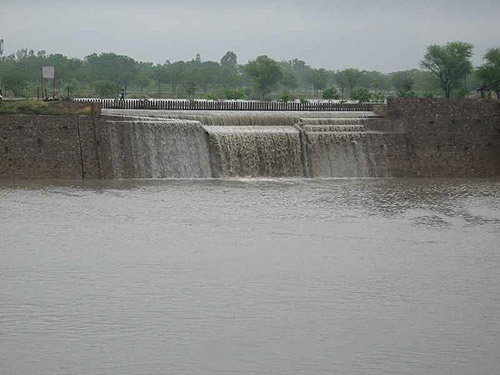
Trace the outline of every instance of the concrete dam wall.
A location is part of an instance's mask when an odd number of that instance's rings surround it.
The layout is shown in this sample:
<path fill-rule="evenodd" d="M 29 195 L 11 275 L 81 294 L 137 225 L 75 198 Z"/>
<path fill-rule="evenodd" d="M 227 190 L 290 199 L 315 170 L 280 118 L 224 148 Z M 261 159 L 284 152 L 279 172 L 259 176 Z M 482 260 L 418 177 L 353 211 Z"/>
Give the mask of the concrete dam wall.
<path fill-rule="evenodd" d="M 323 112 L 310 113 L 302 112 L 283 113 L 269 112 L 223 112 L 108 110 L 96 117 L 22 116 L 0 116 L 0 178 L 38 179 L 44 178 L 88 179 L 143 178 L 305 177 L 500 177 L 500 102 L 494 101 L 427 99 L 392 99 L 381 117 L 371 112 L 351 112 L 347 113 Z"/>

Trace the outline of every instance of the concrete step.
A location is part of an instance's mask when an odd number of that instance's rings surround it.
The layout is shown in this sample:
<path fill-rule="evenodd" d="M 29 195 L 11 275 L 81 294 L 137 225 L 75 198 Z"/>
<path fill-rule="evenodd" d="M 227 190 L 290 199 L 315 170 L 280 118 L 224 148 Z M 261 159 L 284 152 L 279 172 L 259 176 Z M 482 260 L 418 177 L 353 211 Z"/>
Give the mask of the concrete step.
<path fill-rule="evenodd" d="M 365 129 L 364 125 L 306 125 L 302 127 L 306 132 L 363 132 Z"/>

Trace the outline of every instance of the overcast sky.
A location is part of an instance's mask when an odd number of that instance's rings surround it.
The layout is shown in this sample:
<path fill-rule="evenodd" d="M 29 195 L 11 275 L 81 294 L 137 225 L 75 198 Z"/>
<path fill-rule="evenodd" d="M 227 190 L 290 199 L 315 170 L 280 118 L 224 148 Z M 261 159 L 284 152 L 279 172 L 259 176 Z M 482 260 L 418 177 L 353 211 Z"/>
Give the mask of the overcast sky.
<path fill-rule="evenodd" d="M 237 53 L 240 64 L 264 54 L 278 60 L 301 59 L 313 66 L 334 69 L 353 67 L 370 70 L 390 71 L 417 68 L 427 45 L 435 43 L 441 44 L 456 40 L 472 42 L 475 46 L 474 64 L 479 64 L 486 49 L 500 45 L 500 0 L 299 0 L 232 0 L 119 0 L 85 0 L 81 1 L 65 0 L 0 0 L 0 38 L 5 39 L 5 53 L 9 54 L 25 47 L 82 58 L 93 52 L 113 52 L 130 56 L 138 60 L 162 63 L 166 60 L 189 60 L 199 52 L 203 60 L 219 60 L 228 49 Z"/>

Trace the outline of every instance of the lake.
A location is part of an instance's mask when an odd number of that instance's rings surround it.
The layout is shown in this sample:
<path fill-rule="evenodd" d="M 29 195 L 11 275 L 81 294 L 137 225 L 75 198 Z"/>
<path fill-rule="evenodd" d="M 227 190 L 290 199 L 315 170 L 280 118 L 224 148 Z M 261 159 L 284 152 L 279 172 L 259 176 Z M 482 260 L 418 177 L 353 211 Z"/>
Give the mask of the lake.
<path fill-rule="evenodd" d="M 500 180 L 394 179 L 268 179 L 208 180 L 131 180 L 100 182 L 36 181 L 0 183 L 0 373 L 5 374 L 253 374 L 492 374 L 500 372 Z"/>

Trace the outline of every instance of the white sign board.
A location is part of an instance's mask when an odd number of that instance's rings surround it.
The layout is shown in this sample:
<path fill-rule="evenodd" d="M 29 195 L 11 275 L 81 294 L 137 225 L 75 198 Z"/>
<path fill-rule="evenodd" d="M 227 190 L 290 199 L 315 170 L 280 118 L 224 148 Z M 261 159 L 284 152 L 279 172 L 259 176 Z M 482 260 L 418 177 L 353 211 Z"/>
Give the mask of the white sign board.
<path fill-rule="evenodd" d="M 47 79 L 54 79 L 55 75 L 54 67 L 52 66 L 44 66 L 46 67 L 42 67 L 42 78 Z"/>

